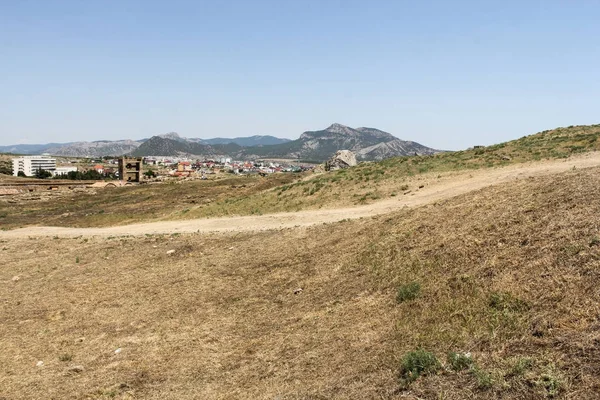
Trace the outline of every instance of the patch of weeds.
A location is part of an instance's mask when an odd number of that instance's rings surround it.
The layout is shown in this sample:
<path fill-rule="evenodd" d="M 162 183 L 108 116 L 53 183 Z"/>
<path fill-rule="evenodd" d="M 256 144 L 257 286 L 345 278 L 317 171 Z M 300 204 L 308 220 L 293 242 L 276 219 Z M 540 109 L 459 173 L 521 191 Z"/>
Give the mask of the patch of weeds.
<path fill-rule="evenodd" d="M 579 254 L 580 252 L 584 250 L 583 246 L 579 244 L 572 244 L 566 246 L 561 249 L 567 256 L 572 257 Z"/>
<path fill-rule="evenodd" d="M 561 392 L 562 388 L 562 384 L 561 380 L 557 377 L 553 375 L 548 373 L 549 374 L 542 374 L 540 378 L 536 383 L 544 389 L 548 395 L 548 396 L 553 397 L 557 395 Z"/>
<path fill-rule="evenodd" d="M 6 212 L 1 212 L 0 214 L 0 218 L 6 218 L 8 215 L 8 213 Z"/>
<path fill-rule="evenodd" d="M 62 354 L 58 357 L 60 361 L 65 362 L 72 361 L 73 357 L 73 355 L 68 353 L 63 353 L 65 354 Z"/>
<path fill-rule="evenodd" d="M 600 246 L 600 237 L 595 237 L 593 238 L 592 238 L 589 244 L 590 247 L 596 246 Z"/>
<path fill-rule="evenodd" d="M 397 193 L 396 192 L 392 192 L 391 195 L 391 197 L 396 197 L 397 195 Z"/>
<path fill-rule="evenodd" d="M 404 355 L 401 361 L 400 371 L 401 383 L 406 387 L 412 382 L 416 380 L 419 376 L 436 373 L 442 366 L 434 354 L 422 349 L 417 349 L 419 350 L 412 351 Z"/>
<path fill-rule="evenodd" d="M 498 311 L 523 311 L 528 309 L 528 305 L 522 300 L 515 297 L 511 294 L 507 292 L 492 292 L 490 295 L 488 305 L 492 308 Z"/>
<path fill-rule="evenodd" d="M 416 282 L 410 282 L 399 287 L 397 292 L 396 299 L 397 303 L 401 303 L 406 301 L 410 301 L 415 299 L 419 296 L 421 288 L 420 283 Z"/>
<path fill-rule="evenodd" d="M 74 262 L 78 264 L 80 262 L 80 258 L 77 256 L 75 260 L 76 261 Z"/>
<path fill-rule="evenodd" d="M 512 366 L 512 367 L 508 375 L 509 376 L 523 376 L 526 371 L 531 369 L 533 365 L 533 361 L 531 358 L 525 357 L 519 357 Z"/>
<path fill-rule="evenodd" d="M 470 353 L 463 353 L 449 352 L 447 356 L 447 362 L 450 368 L 455 371 L 459 371 L 471 369 L 474 365 L 473 359 Z"/>
<path fill-rule="evenodd" d="M 475 366 L 472 370 L 472 374 L 475 379 L 478 388 L 483 390 L 491 388 L 493 385 L 493 381 L 492 377 L 490 373 L 479 368 Z"/>
<path fill-rule="evenodd" d="M 401 191 L 405 191 L 409 189 L 409 185 L 405 184 L 401 186 L 400 189 Z"/>

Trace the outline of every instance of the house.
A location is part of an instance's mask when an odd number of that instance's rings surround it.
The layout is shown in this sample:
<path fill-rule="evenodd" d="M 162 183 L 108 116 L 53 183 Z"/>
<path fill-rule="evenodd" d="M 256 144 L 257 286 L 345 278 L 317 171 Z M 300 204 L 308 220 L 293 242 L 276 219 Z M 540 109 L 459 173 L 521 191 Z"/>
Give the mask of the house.
<path fill-rule="evenodd" d="M 102 174 L 104 173 L 104 169 L 103 165 L 99 164 L 98 164 L 94 166 L 93 169 L 100 174 Z"/>
<path fill-rule="evenodd" d="M 56 168 L 53 172 L 53 176 L 67 175 L 70 172 L 77 172 L 77 167 L 74 167 L 71 166 L 67 167 L 56 167 Z"/>
<path fill-rule="evenodd" d="M 181 161 L 183 162 L 179 162 L 177 166 L 177 172 L 187 172 L 192 171 L 192 167 L 191 162 L 185 161 Z"/>

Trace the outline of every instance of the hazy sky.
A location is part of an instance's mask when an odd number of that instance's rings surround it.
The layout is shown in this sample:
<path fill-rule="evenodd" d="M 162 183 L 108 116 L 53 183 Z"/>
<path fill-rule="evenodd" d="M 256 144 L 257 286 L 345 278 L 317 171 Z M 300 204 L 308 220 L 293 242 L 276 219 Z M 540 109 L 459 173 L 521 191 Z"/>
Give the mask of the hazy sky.
<path fill-rule="evenodd" d="M 0 0 L 0 144 L 60 142 L 83 140 L 138 138 L 174 131 L 185 137 L 243 136 L 265 134 L 296 139 L 304 130 L 319 130 L 335 122 L 353 126 L 375 127 L 435 148 L 456 149 L 508 140 L 557 126 L 600 123 L 600 0 L 409 1 L 257 0 L 230 1 L 20 0 Z"/>

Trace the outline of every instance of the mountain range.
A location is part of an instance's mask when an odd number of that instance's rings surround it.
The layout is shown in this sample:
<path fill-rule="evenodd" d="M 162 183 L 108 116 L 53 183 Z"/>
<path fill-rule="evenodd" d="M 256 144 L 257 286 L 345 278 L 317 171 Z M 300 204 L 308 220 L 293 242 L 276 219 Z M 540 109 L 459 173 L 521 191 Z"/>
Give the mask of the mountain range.
<path fill-rule="evenodd" d="M 344 149 L 354 151 L 360 160 L 377 160 L 397 156 L 434 154 L 438 151 L 415 142 L 402 140 L 389 133 L 373 128 L 353 128 L 335 123 L 324 130 L 303 132 L 298 139 L 294 140 L 278 138 L 273 136 L 259 135 L 247 137 L 202 139 L 198 138 L 185 138 L 173 132 L 136 141 L 130 140 L 58 143 L 31 145 L 0 146 L 0 152 L 9 152 L 17 154 L 32 154 L 47 153 L 58 156 L 88 157 L 117 156 L 128 154 L 135 156 L 193 156 L 206 157 L 227 156 L 237 159 L 280 158 L 322 161 L 327 159 L 338 150 Z"/>

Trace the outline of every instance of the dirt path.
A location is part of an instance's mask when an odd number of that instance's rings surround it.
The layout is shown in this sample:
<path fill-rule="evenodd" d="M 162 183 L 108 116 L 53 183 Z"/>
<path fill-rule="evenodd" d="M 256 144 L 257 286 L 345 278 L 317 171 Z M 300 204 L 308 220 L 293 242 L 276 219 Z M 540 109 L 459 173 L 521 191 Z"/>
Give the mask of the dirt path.
<path fill-rule="evenodd" d="M 345 219 L 353 219 L 389 213 L 405 207 L 414 207 L 449 198 L 489 186 L 529 177 L 555 174 L 575 168 L 586 168 L 600 166 L 600 151 L 564 160 L 558 160 L 512 165 L 507 167 L 458 173 L 447 179 L 432 183 L 417 191 L 400 197 L 395 197 L 363 206 L 313 210 L 255 216 L 225 217 L 219 218 L 153 222 L 111 227 L 97 228 L 30 227 L 0 232 L 0 239 L 21 238 L 45 236 L 113 236 L 204 232 L 228 232 L 255 231 L 304 226 L 335 222 Z"/>

